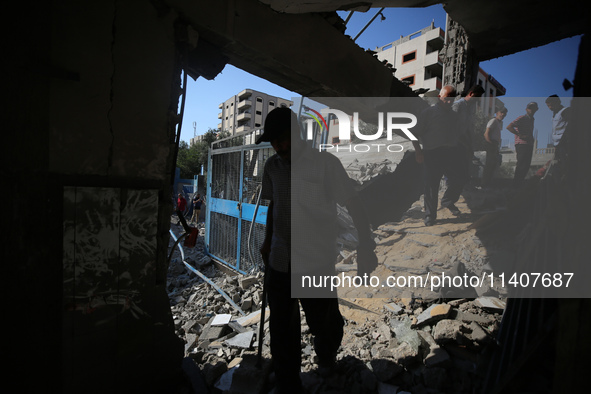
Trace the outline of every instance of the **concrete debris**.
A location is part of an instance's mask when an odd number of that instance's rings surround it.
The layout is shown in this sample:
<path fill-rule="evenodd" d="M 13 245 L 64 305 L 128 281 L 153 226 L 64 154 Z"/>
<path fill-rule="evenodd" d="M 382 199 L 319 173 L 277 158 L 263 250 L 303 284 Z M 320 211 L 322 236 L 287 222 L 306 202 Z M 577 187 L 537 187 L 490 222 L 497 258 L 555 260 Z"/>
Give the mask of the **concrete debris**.
<path fill-rule="evenodd" d="M 496 298 L 490 297 L 481 297 L 475 300 L 475 304 L 480 307 L 487 310 L 501 312 L 505 310 L 506 304 L 505 302 Z"/>
<path fill-rule="evenodd" d="M 479 368 L 495 341 L 505 307 L 506 292 L 494 282 L 488 288 L 480 289 L 469 297 L 433 297 L 414 288 L 382 293 L 365 290 L 357 294 L 343 294 L 339 304 L 345 320 L 345 335 L 338 352 L 336 366 L 327 374 L 320 374 L 312 336 L 302 310 L 302 358 L 301 379 L 308 392 L 318 394 L 345 392 L 350 393 L 421 394 L 481 392 L 485 377 Z M 238 314 L 221 294 L 184 268 L 180 254 L 174 254 L 169 267 L 167 287 L 177 335 L 185 341 L 185 353 L 199 368 L 210 393 L 270 393 L 274 387 L 274 375 L 271 370 L 268 324 L 269 310 L 265 313 L 265 321 L 261 322 L 262 275 L 228 275 L 216 267 L 207 256 L 200 237 L 195 248 L 185 251 L 185 260 L 200 270 L 240 306 L 245 315 Z M 466 273 L 480 276 L 495 263 L 482 241 L 451 217 L 449 224 L 424 228 L 420 200 L 405 214 L 402 222 L 389 222 L 374 229 L 380 269 L 397 275 L 450 273 Z M 338 258 L 337 273 L 354 274 L 357 268 L 354 231 L 351 236 L 342 235 L 339 239 L 344 248 Z M 383 166 L 365 167 L 363 177 L 372 177 L 388 164 L 383 162 Z M 340 212 L 342 229 L 352 226 L 346 212 Z M 262 339 L 262 365 L 257 367 L 257 347 Z M 259 339 L 259 328 L 263 324 L 264 337 Z"/>
<path fill-rule="evenodd" d="M 219 314 L 214 317 L 211 323 L 211 326 L 214 327 L 219 326 L 223 326 L 228 324 L 232 318 L 232 314 Z"/>

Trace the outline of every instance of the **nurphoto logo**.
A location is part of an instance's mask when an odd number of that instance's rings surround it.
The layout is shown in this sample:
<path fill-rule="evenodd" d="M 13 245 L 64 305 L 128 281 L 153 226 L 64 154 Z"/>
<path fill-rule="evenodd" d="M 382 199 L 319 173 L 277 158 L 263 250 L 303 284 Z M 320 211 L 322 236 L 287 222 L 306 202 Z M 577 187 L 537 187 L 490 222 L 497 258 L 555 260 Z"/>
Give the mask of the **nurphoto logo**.
<path fill-rule="evenodd" d="M 378 112 L 378 124 L 377 131 L 373 134 L 361 134 L 359 124 L 359 113 L 354 111 L 352 119 L 354 135 L 360 140 L 367 141 L 374 141 L 382 138 L 385 132 L 387 141 L 392 141 L 394 130 L 400 130 L 410 141 L 418 141 L 410 129 L 417 125 L 417 119 L 415 115 L 407 112 Z M 319 112 L 306 106 L 305 108 L 308 112 L 304 113 L 312 118 L 305 121 L 306 127 L 306 137 L 309 141 L 313 139 L 313 130 L 314 122 L 319 125 L 320 130 L 329 129 L 326 119 L 329 114 L 335 115 L 338 122 L 338 136 L 341 141 L 351 139 L 351 117 L 343 111 L 327 108 L 323 109 Z M 327 144 L 319 144 L 319 151 L 327 151 L 333 149 L 337 151 L 352 151 L 361 153 L 370 151 L 373 149 L 385 149 L 389 152 L 402 152 L 405 148 L 399 144 L 371 143 L 373 144 L 351 144 L 347 147 L 339 147 L 339 145 Z M 400 120 L 406 120 L 406 122 L 400 124 Z"/>

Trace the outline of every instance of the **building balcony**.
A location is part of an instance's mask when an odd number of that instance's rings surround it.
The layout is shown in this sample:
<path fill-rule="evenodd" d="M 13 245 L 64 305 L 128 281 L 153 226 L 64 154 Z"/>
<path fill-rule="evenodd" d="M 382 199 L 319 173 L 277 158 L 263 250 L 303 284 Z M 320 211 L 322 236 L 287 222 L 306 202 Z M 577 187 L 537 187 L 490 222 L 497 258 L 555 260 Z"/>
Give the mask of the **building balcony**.
<path fill-rule="evenodd" d="M 223 113 L 218 113 L 218 117 L 217 115 L 218 119 L 222 119 Z"/>
<path fill-rule="evenodd" d="M 238 114 L 236 117 L 236 121 L 238 122 L 242 122 L 250 120 L 252 116 L 251 114 L 247 112 L 245 112 Z"/>
<path fill-rule="evenodd" d="M 242 100 L 238 102 L 237 109 L 240 110 L 250 108 L 252 105 L 252 101 L 250 100 Z"/>
<path fill-rule="evenodd" d="M 423 84 L 423 88 L 429 89 L 429 91 L 439 91 L 442 87 L 442 79 L 438 77 L 432 77 L 434 78 L 426 79 Z"/>
<path fill-rule="evenodd" d="M 244 100 L 251 96 L 253 92 L 251 89 L 246 89 L 238 93 L 237 97 L 239 101 Z"/>
<path fill-rule="evenodd" d="M 437 50 L 436 52 L 432 52 L 425 55 L 424 59 L 424 63 L 425 67 L 430 66 L 435 66 L 442 67 L 443 65 L 439 58 L 439 53 Z"/>
<path fill-rule="evenodd" d="M 235 128 L 235 133 L 238 133 L 250 130 L 250 126 L 246 125 L 243 125 Z"/>
<path fill-rule="evenodd" d="M 431 30 L 424 33 L 425 39 L 427 45 L 431 50 L 438 51 L 442 49 L 444 45 L 444 38 L 445 34 L 443 29 L 439 28 L 436 28 Z"/>
<path fill-rule="evenodd" d="M 217 125 L 217 129 L 220 130 L 222 129 L 222 123 L 220 123 Z"/>

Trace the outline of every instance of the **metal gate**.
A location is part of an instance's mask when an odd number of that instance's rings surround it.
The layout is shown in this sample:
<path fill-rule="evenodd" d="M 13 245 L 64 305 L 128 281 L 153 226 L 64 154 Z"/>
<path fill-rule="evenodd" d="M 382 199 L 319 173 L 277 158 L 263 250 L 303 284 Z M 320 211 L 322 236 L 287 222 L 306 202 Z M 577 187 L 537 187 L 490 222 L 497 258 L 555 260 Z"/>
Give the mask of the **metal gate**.
<path fill-rule="evenodd" d="M 254 142 L 263 130 L 253 130 L 213 142 L 208 157 L 205 244 L 209 255 L 242 273 L 251 273 L 260 269 L 263 263 L 259 251 L 260 246 L 264 240 L 268 201 L 259 200 L 265 161 L 275 153 L 268 142 L 256 146 Z"/>

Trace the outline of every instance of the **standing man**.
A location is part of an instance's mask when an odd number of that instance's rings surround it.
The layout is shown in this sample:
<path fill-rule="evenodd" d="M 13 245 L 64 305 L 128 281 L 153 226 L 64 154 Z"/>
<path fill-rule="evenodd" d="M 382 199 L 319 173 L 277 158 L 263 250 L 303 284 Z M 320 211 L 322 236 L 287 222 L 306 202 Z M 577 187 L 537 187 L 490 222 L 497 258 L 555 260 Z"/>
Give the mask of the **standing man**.
<path fill-rule="evenodd" d="M 441 205 L 450 210 L 452 214 L 458 216 L 462 213 L 455 205 L 466 182 L 465 157 L 462 150 L 459 146 L 460 133 L 458 123 L 458 114 L 452 110 L 452 106 L 456 92 L 454 86 L 446 85 L 441 89 L 438 102 L 424 110 L 420 115 L 417 125 L 414 130 L 420 141 L 413 141 L 417 163 L 424 163 L 424 177 L 425 181 L 424 200 L 425 217 L 424 222 L 426 226 L 431 226 L 435 223 L 437 216 L 439 186 L 443 175 L 447 176 L 448 186 L 442 198 Z"/>
<path fill-rule="evenodd" d="M 517 158 L 517 162 L 514 175 L 514 184 L 517 186 L 521 185 L 526 177 L 530 167 L 533 154 L 534 142 L 533 129 L 534 131 L 534 115 L 538 109 L 538 104 L 535 102 L 529 102 L 526 107 L 526 114 L 518 117 L 506 127 L 508 130 L 515 135 L 515 149 Z"/>
<path fill-rule="evenodd" d="M 193 209 L 193 214 L 191 220 L 192 223 L 198 224 L 201 207 L 203 202 L 201 198 L 199 193 L 196 193 L 193 197 L 192 201 Z"/>
<path fill-rule="evenodd" d="M 545 101 L 547 107 L 551 110 L 553 114 L 552 119 L 552 141 L 555 148 L 559 143 L 565 130 L 568 123 L 569 108 L 562 105 L 560 98 L 556 95 L 550 95 Z"/>
<path fill-rule="evenodd" d="M 292 298 L 292 278 L 305 274 L 335 274 L 334 266 L 338 251 L 336 247 L 336 203 L 343 204 L 348 210 L 358 231 L 359 243 L 357 251 L 358 275 L 371 272 L 377 265 L 371 230 L 354 187 L 354 182 L 348 176 L 341 163 L 334 155 L 312 149 L 301 138 L 296 115 L 288 108 L 276 108 L 266 116 L 263 135 L 255 142 L 269 141 L 276 153 L 265 162 L 261 197 L 270 201 L 267 212 L 266 236 L 260 250 L 265 266 L 265 282 L 270 311 L 270 327 L 271 351 L 278 393 L 298 393 L 303 390 L 299 374 L 301 369 L 301 336 L 300 303 L 314 339 L 314 347 L 318 358 L 319 372 L 329 371 L 336 362 L 336 355 L 342 339 L 344 322 L 339 310 L 336 294 L 328 289 L 317 289 L 320 294 L 315 298 Z"/>
<path fill-rule="evenodd" d="M 481 97 L 484 93 L 484 89 L 479 85 L 473 85 L 468 91 L 465 97 L 454 102 L 452 108 L 458 115 L 458 119 L 460 132 L 459 139 L 459 146 L 465 159 L 466 183 L 470 178 L 470 168 L 474 154 L 473 142 L 474 124 L 474 115 L 475 117 L 477 98 Z"/>
<path fill-rule="evenodd" d="M 501 131 L 503 127 L 503 121 L 508 111 L 507 108 L 504 107 L 496 111 L 495 117 L 488 122 L 484 136 L 486 144 L 486 157 L 485 166 L 483 171 L 482 184 L 483 187 L 488 187 L 499 164 L 499 159 L 498 159 L 501 142 Z"/>

